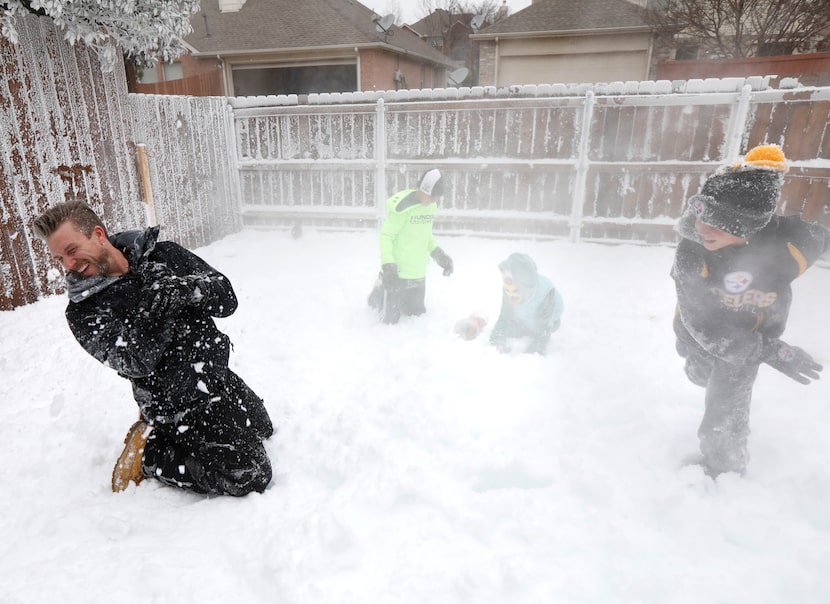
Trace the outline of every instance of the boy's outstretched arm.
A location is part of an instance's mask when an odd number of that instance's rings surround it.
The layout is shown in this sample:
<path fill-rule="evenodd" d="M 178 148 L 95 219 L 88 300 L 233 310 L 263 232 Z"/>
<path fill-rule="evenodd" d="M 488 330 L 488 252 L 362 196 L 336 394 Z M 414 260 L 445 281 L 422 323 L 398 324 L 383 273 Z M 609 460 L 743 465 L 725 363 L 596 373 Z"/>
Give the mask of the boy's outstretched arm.
<path fill-rule="evenodd" d="M 764 362 L 798 382 L 806 385 L 819 378 L 819 372 L 823 371 L 823 366 L 815 362 L 813 358 L 801 348 L 790 345 L 779 339 L 769 340 L 764 349 Z"/>

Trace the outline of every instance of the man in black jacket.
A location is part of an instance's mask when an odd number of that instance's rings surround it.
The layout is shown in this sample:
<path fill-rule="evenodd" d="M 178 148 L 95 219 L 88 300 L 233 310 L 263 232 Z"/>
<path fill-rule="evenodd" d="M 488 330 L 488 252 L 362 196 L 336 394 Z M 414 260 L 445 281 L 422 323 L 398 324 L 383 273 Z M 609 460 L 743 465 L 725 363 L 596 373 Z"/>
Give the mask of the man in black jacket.
<path fill-rule="evenodd" d="M 51 254 L 65 268 L 69 299 L 66 316 L 71 331 L 84 349 L 99 361 L 131 381 L 140 418 L 127 433 L 125 447 L 113 470 L 112 491 L 123 491 L 131 480 L 137 484 L 146 477 L 199 493 L 241 496 L 253 491 L 262 492 L 272 477 L 271 465 L 262 442 L 274 432 L 262 400 L 228 366 L 230 339 L 217 329 L 213 317 L 227 317 L 237 309 L 237 300 L 229 280 L 187 249 L 173 242 L 158 241 L 158 227 L 109 235 L 99 217 L 83 201 L 55 205 L 34 221 L 34 233 L 45 240 Z"/>
<path fill-rule="evenodd" d="M 689 199 L 689 208 L 678 224 L 680 237 L 671 274 L 676 286 L 678 305 L 674 323 L 678 353 L 685 358 L 685 371 L 691 382 L 706 388 L 704 416 L 698 430 L 703 468 L 711 477 L 726 472 L 744 473 L 749 459 L 747 445 L 751 394 L 760 365 L 764 362 L 804 385 L 817 378 L 822 368 L 806 352 L 781 340 L 788 317 L 792 297 L 791 282 L 799 276 L 830 247 L 830 233 L 822 226 L 792 217 L 775 216 L 783 174 L 787 168 L 783 152 L 775 145 L 765 145 L 750 149 L 743 161 L 721 168 L 705 182 L 700 193 Z"/>

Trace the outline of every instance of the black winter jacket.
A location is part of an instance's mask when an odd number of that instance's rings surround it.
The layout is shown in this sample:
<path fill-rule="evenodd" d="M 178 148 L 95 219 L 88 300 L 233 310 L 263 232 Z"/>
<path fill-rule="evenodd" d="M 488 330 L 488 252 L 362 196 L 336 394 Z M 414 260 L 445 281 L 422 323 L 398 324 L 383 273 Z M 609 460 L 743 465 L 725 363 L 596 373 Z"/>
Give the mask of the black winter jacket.
<path fill-rule="evenodd" d="M 681 219 L 678 230 L 682 238 L 678 244 L 671 275 L 675 281 L 678 301 L 678 314 L 675 321 L 675 331 L 680 339 L 695 343 L 711 355 L 733 364 L 762 362 L 764 344 L 783 335 L 788 317 L 792 297 L 791 282 L 800 275 L 830 247 L 830 233 L 820 225 L 802 221 L 796 217 L 773 217 L 770 223 L 750 239 L 746 245 L 729 247 L 710 252 L 704 248 L 694 228 L 695 216 L 688 214 Z"/>
<path fill-rule="evenodd" d="M 237 309 L 237 300 L 229 280 L 197 256 L 174 242 L 157 242 L 158 226 L 144 231 L 128 231 L 110 237 L 111 243 L 125 254 L 130 266 L 128 274 L 113 278 L 89 278 L 77 281 L 68 278 L 70 301 L 65 313 L 72 333 L 87 352 L 131 381 L 142 417 L 157 428 L 171 430 L 204 418 L 221 399 L 236 398 L 231 404 L 243 404 L 252 397 L 259 400 L 241 379 L 227 380 L 230 339 L 216 328 L 213 317 L 226 317 Z"/>

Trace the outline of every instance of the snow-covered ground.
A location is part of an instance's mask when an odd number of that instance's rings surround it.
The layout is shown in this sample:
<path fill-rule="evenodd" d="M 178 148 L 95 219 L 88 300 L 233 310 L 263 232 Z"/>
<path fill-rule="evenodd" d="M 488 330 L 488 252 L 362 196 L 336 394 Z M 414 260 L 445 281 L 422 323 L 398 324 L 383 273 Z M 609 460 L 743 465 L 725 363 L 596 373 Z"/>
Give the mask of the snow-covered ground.
<path fill-rule="evenodd" d="M 696 451 L 703 392 L 686 381 L 670 328 L 674 307 L 670 248 L 438 237 L 457 267 L 448 280 L 432 264 L 427 282 L 427 315 L 383 327 L 364 302 L 377 268 L 376 233 L 306 233 L 297 241 L 284 231 L 246 231 L 196 251 L 232 279 L 240 300 L 239 311 L 218 324 L 236 343 L 230 364 L 264 399 L 279 431 L 267 444 L 276 475 L 267 492 L 240 499 L 201 497 L 147 481 L 120 494 L 110 492 L 110 471 L 137 411 L 127 382 L 85 355 L 63 322 L 63 295 L 0 314 L 0 600 L 4 603 L 192 603 L 221 602 L 300 604 L 581 603 L 825 603 L 830 601 L 830 437 L 830 377 L 805 387 L 765 367 L 756 383 L 750 443 L 752 458 L 746 478 L 724 475 L 715 482 L 681 460 Z M 500 355 L 486 343 L 500 300 L 499 262 L 514 250 L 529 253 L 564 294 L 566 310 L 548 356 Z M 830 365 L 826 323 L 830 270 L 816 267 L 796 282 L 792 316 L 785 338 Z M 476 341 L 461 341 L 451 333 L 455 321 L 479 309 L 491 317 L 488 331 Z"/>

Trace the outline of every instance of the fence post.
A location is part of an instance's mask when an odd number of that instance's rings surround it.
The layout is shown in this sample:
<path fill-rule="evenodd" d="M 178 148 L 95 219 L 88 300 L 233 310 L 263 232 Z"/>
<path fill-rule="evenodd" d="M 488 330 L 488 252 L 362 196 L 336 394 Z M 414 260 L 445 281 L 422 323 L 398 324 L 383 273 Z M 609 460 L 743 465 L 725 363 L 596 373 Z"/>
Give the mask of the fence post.
<path fill-rule="evenodd" d="M 157 222 L 154 203 L 148 158 L 146 150 L 146 144 L 137 142 L 136 147 L 139 171 L 140 178 L 144 195 L 145 206 L 147 222 L 148 226 L 156 226 Z"/>
<path fill-rule="evenodd" d="M 242 185 L 239 166 L 240 161 L 239 154 L 239 145 L 237 139 L 237 129 L 234 108 L 231 104 L 226 102 L 225 105 L 224 123 L 226 135 L 226 139 L 231 150 L 229 154 L 229 158 L 231 165 L 229 182 L 226 186 L 233 200 L 235 227 L 241 227 L 243 222 L 242 217 L 242 209 L 241 207 L 243 202 Z"/>
<path fill-rule="evenodd" d="M 724 161 L 731 161 L 736 159 L 740 152 L 743 135 L 745 129 L 749 108 L 749 103 L 752 89 L 750 85 L 746 84 L 742 88 L 737 105 L 733 104 L 726 139 L 726 151 Z"/>
<path fill-rule="evenodd" d="M 584 104 L 576 169 L 576 175 L 570 220 L 570 240 L 575 243 L 579 241 L 582 221 L 582 209 L 585 202 L 587 174 L 589 163 L 590 130 L 594 105 L 594 91 L 587 91 Z"/>
<path fill-rule="evenodd" d="M 375 201 L 378 229 L 381 225 L 385 214 L 385 200 L 387 199 L 385 174 L 387 150 L 386 146 L 385 109 L 384 100 L 380 97 L 377 102 L 376 109 L 375 139 L 374 143 L 375 149 L 376 166 L 375 185 Z"/>

